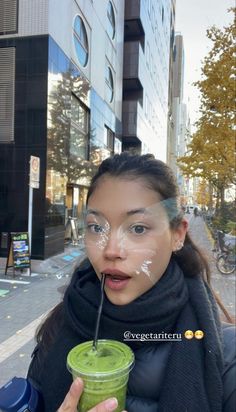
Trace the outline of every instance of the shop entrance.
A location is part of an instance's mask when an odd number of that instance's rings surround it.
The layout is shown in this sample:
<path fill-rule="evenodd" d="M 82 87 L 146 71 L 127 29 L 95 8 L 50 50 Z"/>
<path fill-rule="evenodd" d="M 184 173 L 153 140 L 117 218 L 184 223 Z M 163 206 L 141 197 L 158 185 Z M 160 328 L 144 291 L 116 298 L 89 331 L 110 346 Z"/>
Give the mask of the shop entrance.
<path fill-rule="evenodd" d="M 66 199 L 66 223 L 65 238 L 66 242 L 70 242 L 71 240 L 75 239 L 77 234 L 78 239 L 82 237 L 84 233 L 84 218 L 83 214 L 85 210 L 86 206 L 86 200 L 88 189 L 87 187 L 81 185 L 71 184 L 67 184 Z"/>

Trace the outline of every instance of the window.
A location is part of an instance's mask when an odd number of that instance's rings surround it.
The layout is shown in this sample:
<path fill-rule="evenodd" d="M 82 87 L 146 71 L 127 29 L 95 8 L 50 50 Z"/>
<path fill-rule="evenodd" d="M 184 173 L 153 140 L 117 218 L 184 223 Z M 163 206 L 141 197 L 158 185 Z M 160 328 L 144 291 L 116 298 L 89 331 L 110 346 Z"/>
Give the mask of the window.
<path fill-rule="evenodd" d="M 110 104 L 112 102 L 114 93 L 114 86 L 113 75 L 110 67 L 107 64 L 106 69 L 106 75 L 105 79 L 106 87 L 106 98 Z"/>
<path fill-rule="evenodd" d="M 15 48 L 10 47 L 8 48 L 0 48 L 0 107 L 0 142 L 7 142 L 14 141 L 14 106 L 15 84 Z"/>
<path fill-rule="evenodd" d="M 17 17 L 18 1 L 16 0 L 1 0 L 0 3 L 0 34 L 5 34 L 16 33 L 17 31 Z"/>
<path fill-rule="evenodd" d="M 120 154 L 122 151 L 122 145 L 121 141 L 117 138 L 115 136 L 114 149 L 114 153 Z"/>
<path fill-rule="evenodd" d="M 113 153 L 114 151 L 114 141 L 115 137 L 114 133 L 111 129 L 106 126 L 105 127 L 105 145 L 106 145 L 108 150 Z"/>
<path fill-rule="evenodd" d="M 89 113 L 87 108 L 81 103 L 79 99 L 72 95 L 71 106 L 71 118 L 70 141 L 70 147 L 69 149 L 70 155 L 83 159 L 88 160 L 88 127 Z"/>
<path fill-rule="evenodd" d="M 81 65 L 84 67 L 86 66 L 88 59 L 88 40 L 85 26 L 81 17 L 80 16 L 76 16 L 74 24 L 74 41 L 77 57 Z"/>
<path fill-rule="evenodd" d="M 115 18 L 114 9 L 112 4 L 111 1 L 108 2 L 107 13 L 108 22 L 107 27 L 107 31 L 111 39 L 114 39 L 115 35 Z"/>

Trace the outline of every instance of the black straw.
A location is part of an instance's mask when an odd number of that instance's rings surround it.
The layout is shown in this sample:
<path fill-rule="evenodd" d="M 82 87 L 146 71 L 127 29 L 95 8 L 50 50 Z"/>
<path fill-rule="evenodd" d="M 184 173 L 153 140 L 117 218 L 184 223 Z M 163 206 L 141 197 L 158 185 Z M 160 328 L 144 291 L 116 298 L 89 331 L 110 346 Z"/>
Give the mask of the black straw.
<path fill-rule="evenodd" d="M 98 335 L 100 323 L 100 321 L 102 310 L 104 298 L 104 290 L 105 278 L 105 274 L 102 273 L 101 284 L 101 297 L 100 304 L 98 309 L 98 313 L 96 323 L 95 333 L 93 343 L 93 349 L 96 350 L 97 350 L 97 345 Z"/>

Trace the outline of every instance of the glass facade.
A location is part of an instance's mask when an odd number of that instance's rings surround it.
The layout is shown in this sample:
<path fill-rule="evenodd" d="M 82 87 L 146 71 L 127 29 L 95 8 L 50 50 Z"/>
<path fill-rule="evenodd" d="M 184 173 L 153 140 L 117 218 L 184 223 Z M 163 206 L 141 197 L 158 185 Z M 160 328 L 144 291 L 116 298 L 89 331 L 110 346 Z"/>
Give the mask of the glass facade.
<path fill-rule="evenodd" d="M 91 179 L 101 161 L 113 152 L 114 144 L 111 143 L 111 139 L 104 140 L 105 125 L 108 125 L 109 129 L 113 135 L 117 127 L 117 121 L 111 109 L 97 94 L 91 87 L 88 81 L 83 77 L 78 69 L 67 57 L 53 40 L 49 37 L 49 61 L 48 84 L 48 112 L 47 160 L 46 191 L 47 197 L 50 201 L 50 216 L 47 220 L 46 226 L 47 240 L 59 233 L 64 236 L 63 227 L 71 216 L 79 219 L 79 224 L 82 228 L 82 221 L 88 187 Z M 51 230 L 55 221 L 54 231 Z M 61 224 L 61 230 L 58 229 Z"/>
<path fill-rule="evenodd" d="M 0 47 L 14 47 L 16 51 L 15 56 L 15 104 L 14 143 L 0 143 L 0 251 L 1 256 L 6 256 L 10 231 L 27 231 L 28 223 L 28 180 L 30 155 L 40 156 L 40 188 L 34 191 L 33 204 L 32 257 L 42 259 L 64 250 L 65 226 L 69 216 L 79 218 L 80 227 L 89 183 L 99 163 L 113 151 L 111 138 L 105 140 L 103 135 L 108 127 L 111 135 L 121 135 L 121 123 L 107 103 L 91 87 L 87 79 L 82 76 L 79 70 L 62 51 L 53 39 L 47 36 L 35 36 L 30 38 L 0 39 Z"/>
<path fill-rule="evenodd" d="M 71 104 L 71 116 L 70 135 L 70 139 L 69 156 L 77 158 L 82 160 L 88 160 L 89 135 L 88 134 L 89 116 L 89 112 L 87 108 L 81 104 L 78 98 L 72 95 Z"/>
<path fill-rule="evenodd" d="M 123 133 L 122 146 L 125 150 L 129 149 L 135 151 L 144 153 L 148 150 L 158 158 L 164 161 L 166 160 L 167 146 L 168 95 L 169 77 L 170 43 L 171 33 L 170 29 L 171 23 L 171 7 L 172 1 L 158 2 L 151 0 L 138 2 L 134 0 L 130 0 L 126 3 L 125 12 L 124 45 L 123 94 L 124 98 L 122 109 L 123 109 Z"/>

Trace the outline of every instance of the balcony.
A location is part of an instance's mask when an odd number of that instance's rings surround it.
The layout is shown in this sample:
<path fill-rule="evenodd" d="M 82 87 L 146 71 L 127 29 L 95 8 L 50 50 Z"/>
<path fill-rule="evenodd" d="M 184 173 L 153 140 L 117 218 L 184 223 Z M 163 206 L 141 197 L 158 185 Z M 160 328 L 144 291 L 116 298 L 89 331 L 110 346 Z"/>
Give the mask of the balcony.
<path fill-rule="evenodd" d="M 124 36 L 124 40 L 127 41 L 134 39 L 139 40 L 143 43 L 144 33 L 141 14 L 142 15 L 140 0 L 130 0 L 125 2 L 125 17 Z"/>
<path fill-rule="evenodd" d="M 149 127 L 145 119 L 144 113 L 142 108 L 138 101 L 124 101 L 123 104 L 122 122 L 123 124 L 123 139 L 127 141 L 128 140 L 135 143 L 147 140 L 146 139 L 146 136 L 149 136 Z"/>
<path fill-rule="evenodd" d="M 124 43 L 124 58 L 123 81 L 123 87 L 124 91 L 135 90 L 143 90 L 143 80 L 145 75 L 145 71 L 144 66 L 145 65 L 143 52 L 140 44 L 138 41 L 132 42 L 128 42 Z"/>

